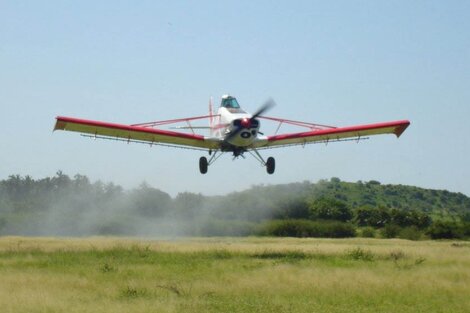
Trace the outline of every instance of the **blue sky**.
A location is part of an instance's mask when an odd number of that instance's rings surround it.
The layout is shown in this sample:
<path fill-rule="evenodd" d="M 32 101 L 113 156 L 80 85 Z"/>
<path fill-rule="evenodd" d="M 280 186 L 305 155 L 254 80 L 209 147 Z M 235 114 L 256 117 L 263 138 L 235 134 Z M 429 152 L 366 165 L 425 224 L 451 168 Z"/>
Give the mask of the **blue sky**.
<path fill-rule="evenodd" d="M 12 174 L 31 175 L 36 178 L 54 175 L 58 169 L 70 175 L 78 173 L 131 188 L 144 181 L 171 194 L 184 191 L 221 194 L 244 189 L 257 184 L 273 184 L 338 177 L 345 181 L 369 180 L 457 191 L 470 195 L 470 169 L 468 165 L 470 122 L 470 2 L 464 1 L 270 1 L 0 1 L 0 179 Z M 233 161 L 229 155 L 224 156 L 210 168 L 208 175 L 199 175 L 197 164 L 201 152 L 86 139 L 74 133 L 52 132 L 55 116 L 62 115 L 122 123 L 133 123 L 205 114 L 210 95 L 218 102 L 223 93 L 234 94 L 245 109 L 253 111 L 270 96 L 278 105 L 267 115 L 340 126 L 401 119 L 409 119 L 413 123 L 399 140 L 392 136 L 380 136 L 361 143 L 346 143 L 271 150 L 262 153 L 277 159 L 276 173 L 271 176 L 252 158 Z"/>

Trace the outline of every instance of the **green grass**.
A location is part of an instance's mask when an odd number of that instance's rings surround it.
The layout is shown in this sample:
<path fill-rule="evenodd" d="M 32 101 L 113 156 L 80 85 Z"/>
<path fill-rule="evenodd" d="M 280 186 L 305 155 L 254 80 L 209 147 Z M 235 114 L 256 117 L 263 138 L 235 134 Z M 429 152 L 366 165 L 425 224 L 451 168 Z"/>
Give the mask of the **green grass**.
<path fill-rule="evenodd" d="M 2 237 L 0 241 L 0 309 L 1 313 L 16 312 L 470 312 L 470 246 L 467 242 L 360 239 L 226 238 L 166 240 L 142 240 L 107 238 L 64 239 Z"/>

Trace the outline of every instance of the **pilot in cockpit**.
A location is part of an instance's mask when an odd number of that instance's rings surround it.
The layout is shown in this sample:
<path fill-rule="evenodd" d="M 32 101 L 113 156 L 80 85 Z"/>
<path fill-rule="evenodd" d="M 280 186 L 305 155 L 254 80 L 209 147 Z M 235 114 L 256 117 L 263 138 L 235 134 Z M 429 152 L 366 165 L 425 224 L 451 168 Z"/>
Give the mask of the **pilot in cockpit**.
<path fill-rule="evenodd" d="M 236 98 L 231 97 L 227 97 L 223 99 L 222 100 L 222 106 L 226 108 L 233 109 L 239 109 L 240 107 L 236 99 Z"/>

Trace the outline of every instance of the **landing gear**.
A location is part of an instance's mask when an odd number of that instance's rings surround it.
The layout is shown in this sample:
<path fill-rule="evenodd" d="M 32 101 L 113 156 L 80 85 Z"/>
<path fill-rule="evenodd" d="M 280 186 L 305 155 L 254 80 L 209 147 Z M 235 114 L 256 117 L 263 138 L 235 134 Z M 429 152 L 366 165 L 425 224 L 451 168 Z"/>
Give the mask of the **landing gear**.
<path fill-rule="evenodd" d="M 248 152 L 264 166 L 265 166 L 268 174 L 273 174 L 275 170 L 275 159 L 272 157 L 270 157 L 265 161 L 263 158 L 256 149 L 248 150 Z"/>
<path fill-rule="evenodd" d="M 235 149 L 230 152 L 233 152 L 234 159 L 240 156 L 244 158 L 243 152 L 248 152 L 256 159 L 260 162 L 262 166 L 265 166 L 268 174 L 273 174 L 275 171 L 275 159 L 272 157 L 270 157 L 265 161 L 256 149 L 247 150 Z M 209 150 L 209 154 L 210 156 L 209 160 L 205 157 L 200 157 L 199 162 L 199 169 L 201 174 L 206 174 L 208 171 L 208 167 L 216 161 L 223 153 L 228 151 L 222 151 L 214 150 L 216 151 Z"/>
<path fill-rule="evenodd" d="M 200 173 L 202 174 L 206 174 L 208 170 L 208 161 L 206 157 L 201 157 L 199 160 L 199 165 Z"/>
<path fill-rule="evenodd" d="M 266 165 L 266 169 L 268 174 L 273 174 L 275 170 L 275 159 L 273 157 L 269 157 L 267 160 Z"/>
<path fill-rule="evenodd" d="M 220 151 L 216 150 L 209 150 L 209 154 L 210 156 L 209 160 L 205 157 L 200 157 L 199 162 L 199 169 L 201 174 L 206 174 L 208 170 L 208 166 L 209 166 L 215 162 L 222 154 L 223 153 L 217 153 Z"/>

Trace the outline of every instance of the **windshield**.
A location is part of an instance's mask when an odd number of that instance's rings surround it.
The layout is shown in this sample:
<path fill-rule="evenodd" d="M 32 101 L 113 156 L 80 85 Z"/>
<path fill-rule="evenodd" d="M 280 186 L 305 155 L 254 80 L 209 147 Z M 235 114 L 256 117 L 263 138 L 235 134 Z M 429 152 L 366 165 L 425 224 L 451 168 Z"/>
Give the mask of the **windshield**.
<path fill-rule="evenodd" d="M 231 97 L 230 98 L 222 99 L 222 106 L 226 108 L 239 109 L 240 107 L 236 99 Z"/>

